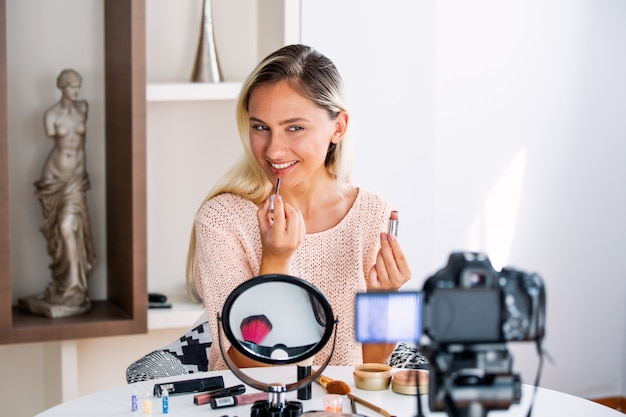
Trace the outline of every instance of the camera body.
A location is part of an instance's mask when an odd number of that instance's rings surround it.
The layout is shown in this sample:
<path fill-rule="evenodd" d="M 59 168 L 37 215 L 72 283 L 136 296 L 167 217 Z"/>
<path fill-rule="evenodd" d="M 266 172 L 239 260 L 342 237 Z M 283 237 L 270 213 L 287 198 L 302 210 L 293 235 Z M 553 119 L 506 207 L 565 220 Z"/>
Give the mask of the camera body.
<path fill-rule="evenodd" d="M 545 333 L 545 291 L 543 281 L 539 275 L 508 267 L 496 272 L 486 254 L 472 252 L 453 252 L 446 266 L 427 279 L 420 292 L 372 292 L 356 294 L 356 339 L 363 343 L 385 343 L 403 341 L 421 342 L 422 332 L 428 336 L 428 342 L 421 344 L 422 351 L 428 359 L 430 372 L 428 397 L 430 411 L 447 411 L 450 417 L 483 417 L 491 410 L 505 410 L 521 401 L 521 377 L 513 371 L 513 359 L 505 344 L 511 341 L 536 341 L 540 345 Z"/>
<path fill-rule="evenodd" d="M 447 266 L 426 280 L 423 289 L 423 330 L 434 343 L 441 345 L 452 344 L 503 343 L 511 341 L 537 340 L 543 337 L 545 332 L 545 291 L 541 277 L 536 274 L 529 274 L 514 268 L 506 267 L 499 272 L 493 268 L 487 256 L 481 253 L 469 252 L 457 252 L 450 254 Z"/>
<path fill-rule="evenodd" d="M 430 340 L 428 356 L 431 374 L 429 382 L 429 408 L 433 411 L 447 411 L 450 416 L 483 417 L 491 410 L 507 410 L 511 404 L 518 404 L 521 399 L 522 383 L 519 374 L 513 373 L 513 359 L 505 344 L 511 341 L 541 341 L 545 333 L 545 290 L 541 277 L 533 273 L 529 274 L 515 268 L 505 267 L 499 272 L 494 269 L 486 255 L 472 252 L 457 252 L 450 254 L 448 265 L 426 280 L 423 289 L 423 327 Z"/>

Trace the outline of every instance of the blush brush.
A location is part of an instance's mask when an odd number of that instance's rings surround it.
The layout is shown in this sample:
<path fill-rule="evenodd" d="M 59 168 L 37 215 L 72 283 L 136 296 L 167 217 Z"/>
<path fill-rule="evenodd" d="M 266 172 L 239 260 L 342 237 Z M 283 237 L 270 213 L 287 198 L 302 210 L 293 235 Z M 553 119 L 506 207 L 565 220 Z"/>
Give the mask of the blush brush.
<path fill-rule="evenodd" d="M 240 325 L 240 328 L 244 341 L 250 342 L 258 345 L 267 335 L 272 330 L 272 325 L 268 318 L 264 315 L 252 315 L 243 319 Z"/>
<path fill-rule="evenodd" d="M 360 404 L 386 417 L 395 417 L 386 410 L 351 393 L 351 390 L 349 385 L 343 381 L 339 380 L 334 380 L 323 375 L 316 380 L 329 394 L 345 395 L 350 399 L 353 413 L 357 413 L 354 404 L 355 402 Z"/>

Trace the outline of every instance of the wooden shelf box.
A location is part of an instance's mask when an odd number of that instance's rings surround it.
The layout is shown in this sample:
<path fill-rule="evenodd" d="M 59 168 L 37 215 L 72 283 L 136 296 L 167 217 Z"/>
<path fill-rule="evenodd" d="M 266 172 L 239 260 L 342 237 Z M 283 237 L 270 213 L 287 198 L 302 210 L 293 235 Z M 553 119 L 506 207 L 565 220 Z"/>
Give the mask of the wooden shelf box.
<path fill-rule="evenodd" d="M 142 333 L 147 332 L 146 243 L 146 149 L 145 0 L 104 0 L 106 151 L 107 291 L 107 300 L 94 300 L 91 311 L 84 315 L 58 319 L 53 319 L 22 312 L 12 305 L 10 253 L 11 245 L 10 238 L 7 104 L 7 63 L 6 0 L 0 0 L 0 344 L 48 341 Z"/>

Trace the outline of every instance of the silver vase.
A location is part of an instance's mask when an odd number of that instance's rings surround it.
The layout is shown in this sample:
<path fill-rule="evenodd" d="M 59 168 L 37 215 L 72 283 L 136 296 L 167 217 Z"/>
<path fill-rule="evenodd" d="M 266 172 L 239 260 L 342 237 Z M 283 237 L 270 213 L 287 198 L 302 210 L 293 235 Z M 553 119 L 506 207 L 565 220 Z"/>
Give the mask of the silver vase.
<path fill-rule="evenodd" d="M 218 83 L 222 81 L 220 66 L 216 50 L 213 26 L 213 22 L 211 4 L 211 0 L 203 0 L 203 13 L 199 39 L 195 62 L 191 79 L 192 82 L 203 82 Z"/>

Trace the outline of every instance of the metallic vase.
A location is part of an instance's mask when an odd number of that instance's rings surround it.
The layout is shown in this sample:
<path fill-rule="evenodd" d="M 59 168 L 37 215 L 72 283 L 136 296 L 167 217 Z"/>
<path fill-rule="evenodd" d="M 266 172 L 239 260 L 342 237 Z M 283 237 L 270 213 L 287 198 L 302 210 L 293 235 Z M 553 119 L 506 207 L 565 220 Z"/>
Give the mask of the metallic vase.
<path fill-rule="evenodd" d="M 218 83 L 222 81 L 221 71 L 215 45 L 211 4 L 211 0 L 203 0 L 203 13 L 199 39 L 195 62 L 191 79 L 194 82 L 203 82 Z"/>

